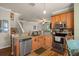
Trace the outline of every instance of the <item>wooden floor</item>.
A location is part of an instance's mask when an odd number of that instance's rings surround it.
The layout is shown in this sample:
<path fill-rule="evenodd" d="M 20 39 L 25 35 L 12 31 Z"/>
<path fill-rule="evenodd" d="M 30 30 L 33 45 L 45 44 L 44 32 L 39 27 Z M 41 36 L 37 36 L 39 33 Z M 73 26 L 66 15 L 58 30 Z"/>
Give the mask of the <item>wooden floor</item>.
<path fill-rule="evenodd" d="M 46 51 L 39 55 L 37 54 L 33 51 L 32 50 L 31 54 L 27 55 L 30 56 L 68 56 L 68 51 L 66 50 L 62 53 L 57 52 L 53 50 L 51 50 L 51 48 L 47 49 Z"/>
<path fill-rule="evenodd" d="M 8 48 L 0 49 L 0 56 L 11 56 L 11 48 L 9 46 Z"/>
<path fill-rule="evenodd" d="M 66 43 L 64 47 L 65 49 L 63 53 L 60 53 L 53 50 L 50 50 L 55 48 L 49 48 L 45 50 L 47 51 L 45 51 L 39 55 L 37 54 L 33 51 L 29 54 L 25 56 L 68 56 L 68 53 Z M 0 49 L 0 56 L 11 56 L 11 48 L 9 46 L 8 48 Z"/>
<path fill-rule="evenodd" d="M 68 54 L 67 50 L 66 50 L 62 53 L 64 54 L 56 52 L 52 50 L 51 49 L 52 48 L 47 49 L 46 51 L 39 55 L 32 51 L 29 55 L 26 56 L 67 56 Z M 8 48 L 2 49 L 0 49 L 0 56 L 11 56 L 11 48 L 9 46 Z"/>

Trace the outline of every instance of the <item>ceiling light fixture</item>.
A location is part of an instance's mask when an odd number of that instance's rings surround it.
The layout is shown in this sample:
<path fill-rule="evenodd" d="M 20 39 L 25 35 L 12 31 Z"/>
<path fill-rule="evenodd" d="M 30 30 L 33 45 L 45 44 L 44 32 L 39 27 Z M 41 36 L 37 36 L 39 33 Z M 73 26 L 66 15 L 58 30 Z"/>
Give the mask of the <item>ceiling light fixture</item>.
<path fill-rule="evenodd" d="M 44 2 L 44 8 L 43 13 L 45 16 L 46 12 L 46 6 Z"/>
<path fill-rule="evenodd" d="M 46 10 L 45 11 L 44 9 L 43 14 L 46 14 Z"/>

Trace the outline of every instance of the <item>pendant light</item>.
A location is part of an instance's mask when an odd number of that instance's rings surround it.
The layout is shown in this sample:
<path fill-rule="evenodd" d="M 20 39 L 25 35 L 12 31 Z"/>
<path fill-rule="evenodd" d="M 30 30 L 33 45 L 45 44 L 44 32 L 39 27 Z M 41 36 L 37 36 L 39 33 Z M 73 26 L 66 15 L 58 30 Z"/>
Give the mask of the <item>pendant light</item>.
<path fill-rule="evenodd" d="M 44 9 L 43 14 L 46 14 L 46 10 L 45 11 Z"/>
<path fill-rule="evenodd" d="M 43 12 L 44 16 L 42 20 L 42 24 L 45 24 L 46 20 L 45 18 L 46 12 L 46 3 L 44 3 L 44 8 Z"/>
<path fill-rule="evenodd" d="M 46 6 L 44 2 L 44 8 L 43 13 L 45 16 L 46 12 Z"/>

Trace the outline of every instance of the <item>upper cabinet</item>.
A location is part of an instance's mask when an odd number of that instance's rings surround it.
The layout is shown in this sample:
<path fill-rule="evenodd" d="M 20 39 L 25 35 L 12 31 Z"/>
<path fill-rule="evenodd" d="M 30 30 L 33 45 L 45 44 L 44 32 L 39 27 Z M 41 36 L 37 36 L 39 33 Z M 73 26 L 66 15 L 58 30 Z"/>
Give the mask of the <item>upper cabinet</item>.
<path fill-rule="evenodd" d="M 51 17 L 51 25 L 52 29 L 55 28 L 55 24 L 66 24 L 66 28 L 72 29 L 74 26 L 74 13 L 72 12 L 66 12 L 68 13 L 64 13 L 56 15 Z"/>
<path fill-rule="evenodd" d="M 61 21 L 60 19 L 61 22 L 66 22 L 67 16 L 65 12 L 64 14 L 60 14 Z"/>
<path fill-rule="evenodd" d="M 74 13 L 72 12 L 70 12 L 66 14 L 67 16 L 67 28 L 73 28 L 74 26 Z"/>

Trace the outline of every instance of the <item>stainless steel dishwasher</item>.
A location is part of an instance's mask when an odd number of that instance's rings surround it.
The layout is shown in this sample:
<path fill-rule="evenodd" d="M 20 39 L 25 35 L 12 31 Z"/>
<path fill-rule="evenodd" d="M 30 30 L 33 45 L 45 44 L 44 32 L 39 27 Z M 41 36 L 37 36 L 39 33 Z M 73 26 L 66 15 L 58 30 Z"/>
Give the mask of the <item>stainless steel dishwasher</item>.
<path fill-rule="evenodd" d="M 24 38 L 26 39 L 21 39 L 20 42 L 20 56 L 23 56 L 31 52 L 32 48 L 32 38 Z"/>

